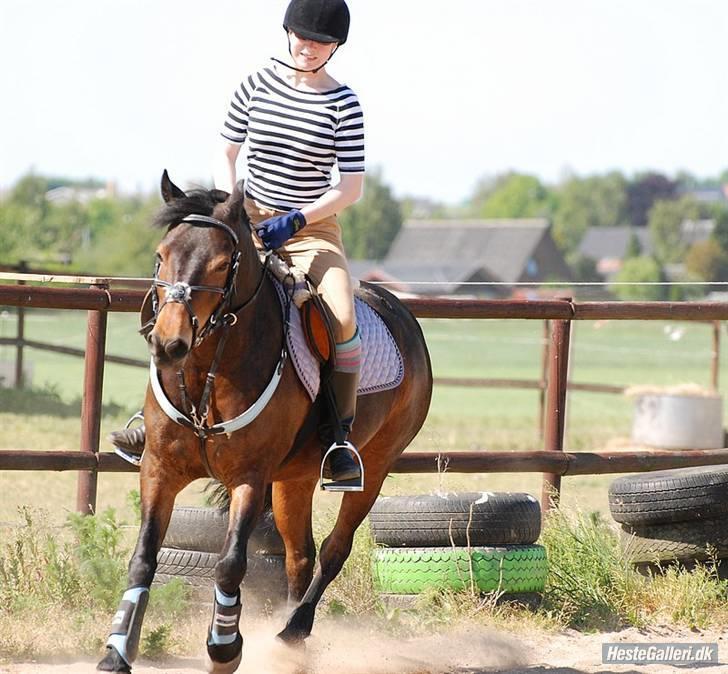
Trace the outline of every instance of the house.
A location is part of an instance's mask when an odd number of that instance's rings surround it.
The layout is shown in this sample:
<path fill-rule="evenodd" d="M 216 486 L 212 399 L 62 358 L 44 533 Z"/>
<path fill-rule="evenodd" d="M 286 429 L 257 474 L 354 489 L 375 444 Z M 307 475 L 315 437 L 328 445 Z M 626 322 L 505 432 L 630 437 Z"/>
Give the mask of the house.
<path fill-rule="evenodd" d="M 641 255 L 650 255 L 654 252 L 649 230 L 645 227 L 615 226 L 613 227 L 590 227 L 586 232 L 579 245 L 579 253 L 583 256 L 593 259 L 596 263 L 597 272 L 606 278 L 615 274 L 620 270 L 632 237 L 636 235 Z"/>
<path fill-rule="evenodd" d="M 550 225 L 546 219 L 473 220 L 411 220 L 404 223 L 384 260 L 373 264 L 365 271 L 359 270 L 359 279 L 384 281 L 392 289 L 402 293 L 437 295 L 465 294 L 498 297 L 511 295 L 514 283 L 533 283 L 534 287 L 547 280 L 571 281 L 573 276 L 550 234 Z"/>
<path fill-rule="evenodd" d="M 640 250 L 640 255 L 651 255 L 655 252 L 649 228 L 645 227 L 615 226 L 613 227 L 592 227 L 588 229 L 581 241 L 578 250 L 581 255 L 593 259 L 596 263 L 596 270 L 608 280 L 619 272 L 628 249 L 631 238 L 636 235 Z M 681 239 L 687 248 L 698 242 L 707 240 L 711 235 L 715 225 L 714 220 L 685 220 L 681 225 Z"/>

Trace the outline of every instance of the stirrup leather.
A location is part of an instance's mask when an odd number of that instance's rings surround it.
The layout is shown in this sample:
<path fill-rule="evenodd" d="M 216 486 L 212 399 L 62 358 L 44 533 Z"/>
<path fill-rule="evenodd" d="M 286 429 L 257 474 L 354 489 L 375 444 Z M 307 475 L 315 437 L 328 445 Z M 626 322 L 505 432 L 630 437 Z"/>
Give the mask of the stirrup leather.
<path fill-rule="evenodd" d="M 319 486 L 322 491 L 339 492 L 360 492 L 364 490 L 364 466 L 359 452 L 352 443 L 345 441 L 343 442 L 334 442 L 325 453 L 321 461 L 320 478 Z M 324 482 L 324 467 L 327 459 L 333 452 L 341 449 L 345 449 L 350 451 L 354 456 L 360 467 L 360 479 L 356 479 Z"/>
<path fill-rule="evenodd" d="M 137 467 L 141 465 L 142 457 L 143 459 L 144 452 L 140 455 L 133 454 L 118 446 L 114 445 L 114 452 L 126 461 Z M 130 418 L 125 425 L 124 430 L 129 429 L 132 424 L 136 421 L 144 422 L 143 412 L 139 411 Z"/>

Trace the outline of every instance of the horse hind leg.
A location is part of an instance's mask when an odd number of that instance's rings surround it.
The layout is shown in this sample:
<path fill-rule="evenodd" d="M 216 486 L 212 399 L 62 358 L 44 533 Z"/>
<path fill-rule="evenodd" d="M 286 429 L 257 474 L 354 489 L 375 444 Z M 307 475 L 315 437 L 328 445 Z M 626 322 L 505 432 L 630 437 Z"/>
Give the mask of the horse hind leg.
<path fill-rule="evenodd" d="M 312 581 L 301 600 L 291 613 L 284 628 L 276 637 L 288 645 L 299 644 L 310 635 L 313 625 L 316 608 L 326 588 L 335 578 L 341 570 L 351 551 L 355 531 L 367 515 L 379 493 L 386 471 L 380 471 L 376 475 L 373 466 L 367 466 L 365 489 L 363 492 L 349 492 L 344 494 L 335 526 L 327 538 L 323 541 Z"/>

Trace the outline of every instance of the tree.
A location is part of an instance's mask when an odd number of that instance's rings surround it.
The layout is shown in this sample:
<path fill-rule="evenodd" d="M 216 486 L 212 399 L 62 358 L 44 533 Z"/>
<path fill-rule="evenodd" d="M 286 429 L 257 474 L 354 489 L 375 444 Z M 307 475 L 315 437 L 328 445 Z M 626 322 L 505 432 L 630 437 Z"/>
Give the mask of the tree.
<path fill-rule="evenodd" d="M 713 237 L 707 240 L 696 242 L 689 250 L 685 258 L 685 267 L 691 278 L 709 282 L 722 281 L 728 279 L 728 254 Z"/>
<path fill-rule="evenodd" d="M 716 240 L 720 247 L 724 252 L 728 253 L 728 210 L 723 209 L 714 214 L 715 226 L 711 236 Z"/>
<path fill-rule="evenodd" d="M 649 211 L 648 224 L 656 257 L 662 265 L 677 262 L 683 259 L 686 249 L 682 236 L 682 223 L 686 220 L 698 220 L 701 216 L 700 204 L 690 197 L 686 196 L 678 200 L 657 200 Z"/>
<path fill-rule="evenodd" d="M 651 172 L 637 176 L 628 186 L 628 218 L 632 225 L 641 227 L 647 225 L 649 212 L 655 202 L 659 200 L 670 200 L 675 198 L 677 191 L 677 184 L 662 174 Z"/>
<path fill-rule="evenodd" d="M 553 194 L 534 176 L 511 172 L 498 177 L 490 189 L 481 197 L 475 195 L 471 201 L 474 207 L 474 216 L 485 218 L 513 218 L 546 217 L 550 215 L 553 209 Z M 482 203 L 477 202 L 482 197 Z"/>
<path fill-rule="evenodd" d="M 380 259 L 385 256 L 391 244 L 401 227 L 403 219 L 399 202 L 394 198 L 389 187 L 382 181 L 381 172 L 377 171 L 366 175 L 363 196 L 361 200 L 344 211 L 340 217 L 345 247 L 349 256 L 353 258 L 372 259 Z"/>
<path fill-rule="evenodd" d="M 615 282 L 635 284 L 659 282 L 663 280 L 662 270 L 658 262 L 651 257 L 643 256 L 626 260 L 615 278 Z M 659 300 L 664 298 L 664 290 L 662 286 L 650 285 L 616 285 L 611 288 L 620 299 L 640 301 L 645 300 Z"/>
<path fill-rule="evenodd" d="M 561 186 L 558 192 L 558 203 L 553 219 L 553 237 L 563 252 L 569 253 L 575 251 L 588 227 L 613 226 L 623 224 L 626 216 L 627 192 L 626 179 L 618 172 L 613 172 L 603 176 L 593 176 L 586 178 L 573 177 Z"/>
<path fill-rule="evenodd" d="M 604 279 L 597 269 L 597 262 L 592 258 L 576 252 L 567 257 L 567 262 L 572 272 L 575 281 L 580 282 L 602 282 Z"/>
<path fill-rule="evenodd" d="M 642 256 L 642 245 L 635 231 L 631 231 L 624 257 L 624 259 L 628 259 Z"/>

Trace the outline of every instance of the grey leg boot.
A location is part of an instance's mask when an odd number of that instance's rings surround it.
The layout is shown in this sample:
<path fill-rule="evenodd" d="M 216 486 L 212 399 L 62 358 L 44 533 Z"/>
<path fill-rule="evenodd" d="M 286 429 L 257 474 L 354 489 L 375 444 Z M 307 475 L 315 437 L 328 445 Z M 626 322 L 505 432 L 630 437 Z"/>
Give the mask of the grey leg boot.
<path fill-rule="evenodd" d="M 326 421 L 320 425 L 320 438 L 324 454 L 337 440 L 347 440 L 353 424 L 355 414 L 359 376 L 358 372 L 351 373 L 335 370 L 331 377 L 330 386 L 336 406 L 336 410 L 329 410 Z M 324 467 L 324 475 L 331 478 L 335 482 L 361 480 L 362 476 L 359 463 L 347 448 L 339 448 L 329 454 Z M 337 412 L 341 425 L 341 434 L 335 432 Z"/>

